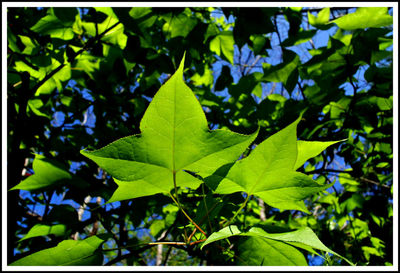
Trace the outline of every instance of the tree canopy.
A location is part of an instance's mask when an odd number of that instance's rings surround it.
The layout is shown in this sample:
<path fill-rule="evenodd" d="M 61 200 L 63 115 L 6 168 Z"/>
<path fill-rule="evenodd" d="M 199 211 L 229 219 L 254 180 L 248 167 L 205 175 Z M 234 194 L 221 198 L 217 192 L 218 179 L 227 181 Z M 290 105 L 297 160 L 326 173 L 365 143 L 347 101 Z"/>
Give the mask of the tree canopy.
<path fill-rule="evenodd" d="M 7 9 L 7 208 L 7 264 L 12 265 L 377 265 L 393 265 L 393 168 L 393 93 L 393 12 L 391 7 L 328 8 L 266 7 L 87 7 L 11 7 Z"/>

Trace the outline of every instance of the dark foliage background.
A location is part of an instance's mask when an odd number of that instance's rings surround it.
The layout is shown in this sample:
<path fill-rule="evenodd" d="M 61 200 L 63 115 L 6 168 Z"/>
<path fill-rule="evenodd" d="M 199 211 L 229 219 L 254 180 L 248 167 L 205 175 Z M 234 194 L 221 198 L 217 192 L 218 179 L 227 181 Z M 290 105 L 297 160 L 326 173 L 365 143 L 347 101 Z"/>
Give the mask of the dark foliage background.
<path fill-rule="evenodd" d="M 67 167 L 70 172 L 86 182 L 75 186 L 57 181 L 50 187 L 37 190 L 16 190 L 8 192 L 7 214 L 8 226 L 8 262 L 56 245 L 65 238 L 79 239 L 106 232 L 113 235 L 104 248 L 120 248 L 114 251 L 103 251 L 105 265 L 203 265 L 232 264 L 235 258 L 215 247 L 203 252 L 196 246 L 161 246 L 131 247 L 140 242 L 150 242 L 161 238 L 173 241 L 181 239 L 182 230 L 177 228 L 186 224 L 167 196 L 159 195 L 118 202 L 100 207 L 111 195 L 116 186 L 111 177 L 79 153 L 82 148 L 97 149 L 121 137 L 139 133 L 139 122 L 153 95 L 176 69 L 182 56 L 186 51 L 185 79 L 203 106 L 211 128 L 228 128 L 232 131 L 249 134 L 261 127 L 255 145 L 292 122 L 306 109 L 298 129 L 298 138 L 304 140 L 347 140 L 328 149 L 308 162 L 301 170 L 322 182 L 337 181 L 327 195 L 323 193 L 312 196 L 306 202 L 311 214 L 294 211 L 279 211 L 252 197 L 238 220 L 244 227 L 257 224 L 281 230 L 289 230 L 304 226 L 311 227 L 324 244 L 359 265 L 390 265 L 393 261 L 393 68 L 393 25 L 384 23 L 368 26 L 365 18 L 372 14 L 387 20 L 393 9 L 368 11 L 363 15 L 344 23 L 327 22 L 356 12 L 355 8 L 312 9 L 304 8 L 198 8 L 20 8 L 8 7 L 7 12 L 7 81 L 8 135 L 7 146 L 8 190 L 34 173 L 32 163 L 36 153 Z M 36 224 L 63 225 L 63 232 L 18 241 Z M 232 194 L 225 199 L 214 224 L 222 217 L 229 218 L 244 200 L 242 194 Z M 196 216 L 202 201 L 200 188 L 197 192 L 183 190 L 181 200 L 187 210 Z M 333 256 L 325 260 L 308 254 L 309 265 L 337 265 L 345 263 Z"/>

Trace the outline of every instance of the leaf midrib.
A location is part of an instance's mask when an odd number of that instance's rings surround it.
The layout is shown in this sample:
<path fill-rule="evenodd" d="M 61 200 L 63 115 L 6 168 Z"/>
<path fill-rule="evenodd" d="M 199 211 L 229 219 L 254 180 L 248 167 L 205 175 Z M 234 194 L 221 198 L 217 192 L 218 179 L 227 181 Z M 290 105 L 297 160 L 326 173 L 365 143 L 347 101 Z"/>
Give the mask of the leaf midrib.
<path fill-rule="evenodd" d="M 176 128 L 176 93 L 177 87 L 176 89 L 177 82 L 175 77 L 173 82 L 174 86 L 173 91 L 173 101 L 174 105 L 173 118 L 173 123 L 172 142 L 172 173 L 175 175 L 177 171 L 175 169 L 175 154 Z M 183 70 L 182 72 L 182 77 L 183 75 Z"/>

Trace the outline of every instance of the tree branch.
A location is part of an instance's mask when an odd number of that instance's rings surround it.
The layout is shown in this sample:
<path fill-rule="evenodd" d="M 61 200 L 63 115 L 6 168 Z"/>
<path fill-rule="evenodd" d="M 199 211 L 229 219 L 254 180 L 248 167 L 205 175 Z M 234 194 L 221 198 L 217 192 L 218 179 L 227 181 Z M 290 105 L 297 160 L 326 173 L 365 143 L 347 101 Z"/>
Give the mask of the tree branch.
<path fill-rule="evenodd" d="M 381 186 L 385 188 L 390 189 L 390 186 L 386 185 L 387 184 L 382 184 L 376 181 L 374 181 L 370 179 L 368 179 L 364 177 L 361 177 L 356 179 L 362 181 L 369 183 L 379 186 Z"/>
<path fill-rule="evenodd" d="M 350 174 L 354 171 L 341 170 L 329 169 L 318 169 L 316 170 L 311 171 L 307 172 L 303 172 L 306 174 L 316 174 L 328 172 L 333 173 L 346 173 Z M 375 185 L 384 187 L 385 188 L 390 189 L 390 186 L 386 185 L 387 184 L 382 184 L 376 181 L 363 177 L 357 177 L 359 178 L 354 178 L 355 180 L 370 183 Z"/>
<path fill-rule="evenodd" d="M 254 61 L 249 67 L 245 74 L 248 75 L 253 68 L 254 68 L 257 63 L 261 58 L 261 56 L 259 55 L 257 55 Z M 258 67 L 260 67 L 259 65 Z"/>

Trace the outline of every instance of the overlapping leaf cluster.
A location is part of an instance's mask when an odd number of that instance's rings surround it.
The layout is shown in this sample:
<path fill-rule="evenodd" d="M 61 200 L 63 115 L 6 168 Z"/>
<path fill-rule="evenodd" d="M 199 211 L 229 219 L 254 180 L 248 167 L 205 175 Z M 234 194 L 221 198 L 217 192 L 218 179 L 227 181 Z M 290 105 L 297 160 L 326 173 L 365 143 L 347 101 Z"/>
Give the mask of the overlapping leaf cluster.
<path fill-rule="evenodd" d="M 141 134 L 122 138 L 96 151 L 82 151 L 82 154 L 93 160 L 116 180 L 118 188 L 108 202 L 118 201 L 162 193 L 168 193 L 176 187 L 198 188 L 202 181 L 188 172 L 196 173 L 208 181 L 207 185 L 217 183 L 214 193 L 227 194 L 238 192 L 245 192 L 247 196 L 254 195 L 261 197 L 268 204 L 281 209 L 298 209 L 307 211 L 303 201 L 305 197 L 325 189 L 332 185 L 320 185 L 307 176 L 294 171 L 308 159 L 336 142 L 300 142 L 300 150 L 302 154 L 298 156 L 298 144 L 296 134 L 298 120 L 258 145 L 248 157 L 234 162 L 255 138 L 258 132 L 247 136 L 234 133 L 228 130 L 209 130 L 203 110 L 192 92 L 183 81 L 184 57 L 177 71 L 161 88 L 154 97 L 141 121 Z M 72 178 L 67 173 L 50 165 L 49 169 L 44 168 L 18 185 L 14 189 L 42 189 L 47 186 L 37 183 L 46 179 L 40 176 L 47 175 L 54 180 L 47 180 L 50 185 Z M 31 265 L 40 263 L 34 260 L 43 253 L 38 252 L 14 263 L 14 265 Z M 59 226 L 52 226 L 44 233 L 31 229 L 35 236 L 57 234 L 56 230 Z M 63 265 L 75 262 L 75 256 L 60 263 L 57 258 L 49 257 L 48 262 Z M 55 250 L 48 250 L 49 253 L 60 253 L 66 247 L 61 243 Z M 297 250 L 285 247 L 282 256 Z M 303 234 L 293 233 L 293 239 L 302 240 Z M 35 161 L 35 166 L 44 159 L 41 155 Z M 223 168 L 226 175 L 220 174 Z M 28 233 L 26 238 L 33 237 Z M 213 233 L 210 238 L 214 236 L 219 233 Z"/>
<path fill-rule="evenodd" d="M 344 265 L 347 259 L 361 265 L 392 265 L 393 233 L 393 105 L 392 61 L 393 47 L 392 8 L 329 8 L 308 12 L 303 8 L 108 8 L 9 8 L 7 29 L 8 135 L 8 198 L 8 262 L 17 265 L 42 264 L 45 256 L 47 265 L 110 264 L 139 265 L 147 264 L 190 265 L 206 264 L 279 265 L 313 265 L 318 251 L 343 254 L 326 257 L 324 264 Z M 177 243 L 159 248 L 153 247 L 156 240 Z M 87 146 L 83 154 L 97 163 L 87 160 L 79 152 Z M 185 51 L 187 60 L 178 64 Z"/>

